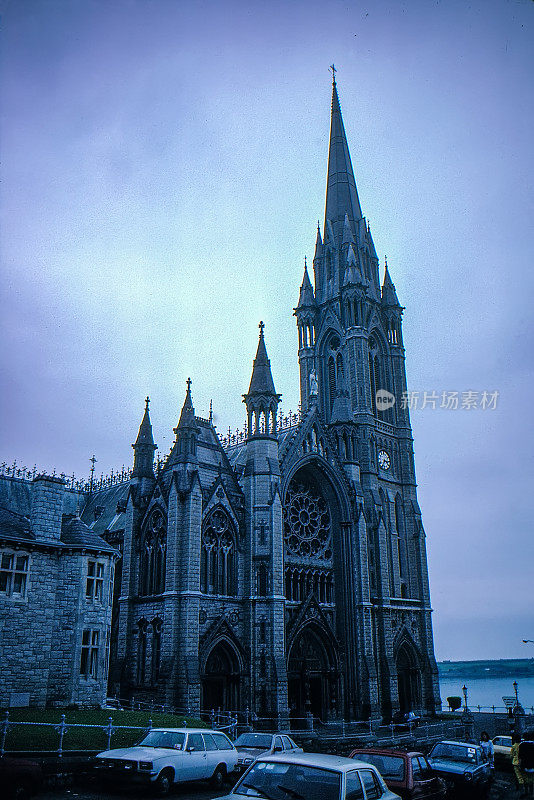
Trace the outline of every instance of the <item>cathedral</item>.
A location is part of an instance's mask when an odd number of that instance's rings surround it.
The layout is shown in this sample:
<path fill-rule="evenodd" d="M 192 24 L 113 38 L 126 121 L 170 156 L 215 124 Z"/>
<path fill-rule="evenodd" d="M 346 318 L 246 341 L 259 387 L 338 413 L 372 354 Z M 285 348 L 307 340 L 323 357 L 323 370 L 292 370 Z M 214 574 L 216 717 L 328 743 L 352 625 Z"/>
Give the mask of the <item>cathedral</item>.
<path fill-rule="evenodd" d="M 362 213 L 343 122 L 334 73 L 324 227 L 317 231 L 312 281 L 306 264 L 296 309 L 300 379 L 300 415 L 282 419 L 280 400 L 267 352 L 268 333 L 262 323 L 248 391 L 243 396 L 247 422 L 243 435 L 221 439 L 211 420 L 195 415 L 192 384 L 189 379 L 173 446 L 166 460 L 156 462 L 148 399 L 133 450 L 133 469 L 127 477 L 106 487 L 80 490 L 66 489 L 78 528 L 116 566 L 112 618 L 102 617 L 110 633 L 109 662 L 99 674 L 109 680 L 109 693 L 184 709 L 195 715 L 211 709 L 252 712 L 261 718 L 343 720 L 386 717 L 400 709 L 431 713 L 440 706 L 438 675 L 434 654 L 425 537 L 417 496 L 412 437 L 407 403 L 401 307 L 387 265 L 381 285 L 378 259 L 367 220 Z"/>

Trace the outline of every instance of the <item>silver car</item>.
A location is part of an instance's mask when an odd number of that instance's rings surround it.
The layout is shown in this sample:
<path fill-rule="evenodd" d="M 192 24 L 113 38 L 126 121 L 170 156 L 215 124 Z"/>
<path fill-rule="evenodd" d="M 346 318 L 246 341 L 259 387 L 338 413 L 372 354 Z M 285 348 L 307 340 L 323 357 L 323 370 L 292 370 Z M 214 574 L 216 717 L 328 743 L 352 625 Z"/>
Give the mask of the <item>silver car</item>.
<path fill-rule="evenodd" d="M 250 766 L 257 758 L 277 753 L 300 753 L 304 751 L 286 734 L 280 733 L 257 733 L 251 732 L 242 734 L 234 741 L 234 745 L 238 752 L 238 759 L 236 769 L 237 772 L 242 772 Z"/>
<path fill-rule="evenodd" d="M 338 756 L 309 753 L 274 755 L 257 759 L 244 774 L 230 794 L 219 800 L 241 800 L 245 797 L 274 800 L 400 800 L 398 795 L 389 790 L 376 768 L 370 764 Z"/>

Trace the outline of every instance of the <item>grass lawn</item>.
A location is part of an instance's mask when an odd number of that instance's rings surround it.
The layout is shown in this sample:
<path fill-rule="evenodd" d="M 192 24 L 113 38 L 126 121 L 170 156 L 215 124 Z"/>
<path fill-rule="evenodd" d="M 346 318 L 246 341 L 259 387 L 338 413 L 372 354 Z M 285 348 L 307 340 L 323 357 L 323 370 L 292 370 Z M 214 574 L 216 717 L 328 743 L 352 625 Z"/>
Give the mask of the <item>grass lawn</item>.
<path fill-rule="evenodd" d="M 63 737 L 63 750 L 103 750 L 107 748 L 107 734 L 104 729 L 112 716 L 113 726 L 118 728 L 112 735 L 111 748 L 135 745 L 142 737 L 152 718 L 152 727 L 199 727 L 206 727 L 205 723 L 197 719 L 164 713 L 141 711 L 91 709 L 75 710 L 22 708 L 24 709 L 10 709 L 9 722 L 36 722 L 49 724 L 36 726 L 24 725 L 13 725 L 8 728 L 5 746 L 5 751 L 36 750 L 57 750 L 59 743 L 59 735 L 53 726 L 58 725 L 64 712 L 66 725 L 70 726 Z M 117 726 L 132 726 L 143 730 L 128 730 Z M 96 727 L 74 727 L 79 725 L 92 725 Z M 0 721 L 5 716 L 0 713 Z"/>

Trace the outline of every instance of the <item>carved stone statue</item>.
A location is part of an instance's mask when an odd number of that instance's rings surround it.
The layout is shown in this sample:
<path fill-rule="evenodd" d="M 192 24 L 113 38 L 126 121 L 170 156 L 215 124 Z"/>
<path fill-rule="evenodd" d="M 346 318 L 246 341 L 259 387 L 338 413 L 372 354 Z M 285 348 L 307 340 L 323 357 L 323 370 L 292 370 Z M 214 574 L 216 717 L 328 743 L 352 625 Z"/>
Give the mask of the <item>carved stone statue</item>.
<path fill-rule="evenodd" d="M 318 396 L 318 385 L 317 376 L 315 370 L 312 370 L 309 377 L 310 389 L 310 396 Z"/>

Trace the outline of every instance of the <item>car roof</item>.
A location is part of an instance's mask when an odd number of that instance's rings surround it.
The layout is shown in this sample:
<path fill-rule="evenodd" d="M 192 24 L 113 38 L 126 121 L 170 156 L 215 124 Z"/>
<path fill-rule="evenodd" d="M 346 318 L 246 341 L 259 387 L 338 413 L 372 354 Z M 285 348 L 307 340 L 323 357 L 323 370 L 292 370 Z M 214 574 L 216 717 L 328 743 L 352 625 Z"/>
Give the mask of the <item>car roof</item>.
<path fill-rule="evenodd" d="M 205 728 L 197 728 L 183 727 L 179 728 L 169 727 L 162 727 L 154 728 L 156 727 L 149 729 L 148 733 L 153 732 L 170 732 L 191 733 L 224 733 L 224 731 L 216 730 Z"/>
<path fill-rule="evenodd" d="M 443 740 L 435 744 L 442 744 L 459 745 L 467 747 L 474 747 L 478 748 L 481 746 L 475 743 L 467 742 L 456 740 Z"/>
<path fill-rule="evenodd" d="M 352 770 L 357 766 L 367 766 L 371 767 L 372 765 L 357 760 L 339 756 L 315 753 L 300 753 L 298 754 L 293 754 L 266 756 L 259 758 L 255 763 L 261 762 L 272 763 L 272 762 L 283 763 L 297 764 L 305 766 L 314 766 L 341 772 Z"/>
<path fill-rule="evenodd" d="M 385 748 L 354 748 L 352 752 L 360 754 L 365 754 L 367 753 L 375 755 L 379 755 L 401 757 L 411 757 L 424 756 L 420 751 L 409 751 L 397 749 Z"/>

